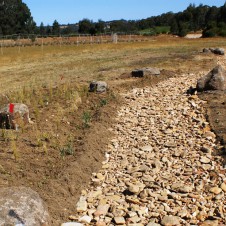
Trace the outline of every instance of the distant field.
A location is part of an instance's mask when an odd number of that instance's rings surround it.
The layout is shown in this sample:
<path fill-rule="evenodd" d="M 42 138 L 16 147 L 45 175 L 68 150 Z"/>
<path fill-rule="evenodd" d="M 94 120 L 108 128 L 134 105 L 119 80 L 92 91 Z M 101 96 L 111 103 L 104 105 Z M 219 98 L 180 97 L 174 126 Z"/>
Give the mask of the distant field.
<path fill-rule="evenodd" d="M 146 67 L 150 66 L 173 70 L 180 69 L 192 70 L 202 64 L 201 60 L 193 65 L 192 53 L 202 51 L 202 47 L 222 47 L 226 46 L 225 39 L 221 38 L 209 39 L 202 39 L 190 40 L 168 36 L 153 37 L 145 42 L 128 42 L 115 44 L 111 43 L 105 44 L 64 45 L 60 46 L 58 45 L 44 46 L 16 47 L 11 47 L 3 48 L 0 57 L 0 92 L 11 91 L 15 89 L 19 89 L 24 86 L 32 87 L 45 85 L 50 83 L 54 85 L 60 83 L 62 78 L 66 81 L 87 82 L 94 79 L 109 80 L 113 80 L 121 74 L 138 67 Z M 186 57 L 187 61 L 178 60 L 181 56 Z"/>

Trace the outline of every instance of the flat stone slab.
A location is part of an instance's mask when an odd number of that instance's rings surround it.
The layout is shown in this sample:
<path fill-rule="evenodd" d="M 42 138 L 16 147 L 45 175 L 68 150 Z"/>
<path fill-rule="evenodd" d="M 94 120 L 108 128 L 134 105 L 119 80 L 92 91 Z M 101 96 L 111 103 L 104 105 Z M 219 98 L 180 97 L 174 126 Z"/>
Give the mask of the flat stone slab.
<path fill-rule="evenodd" d="M 137 69 L 132 71 L 132 77 L 140 77 L 140 78 L 145 76 L 154 75 L 160 75 L 161 72 L 160 71 L 158 68 L 144 68 L 140 69 Z"/>

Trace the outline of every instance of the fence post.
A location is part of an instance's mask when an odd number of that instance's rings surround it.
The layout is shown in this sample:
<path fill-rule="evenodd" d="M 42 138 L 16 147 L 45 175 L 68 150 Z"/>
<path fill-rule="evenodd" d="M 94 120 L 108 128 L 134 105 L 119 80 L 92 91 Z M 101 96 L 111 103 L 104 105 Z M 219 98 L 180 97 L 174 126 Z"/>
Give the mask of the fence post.
<path fill-rule="evenodd" d="M 78 35 L 77 38 L 77 47 L 79 44 Z"/>
<path fill-rule="evenodd" d="M 118 42 L 118 38 L 117 33 L 115 33 L 112 35 L 112 39 L 113 43 L 117 44 Z"/>
<path fill-rule="evenodd" d="M 44 49 L 43 43 L 44 45 L 43 40 L 43 35 L 42 37 L 42 41 L 41 46 L 42 54 Z"/>
<path fill-rule="evenodd" d="M 60 49 L 62 46 L 62 36 L 60 34 Z"/>
<path fill-rule="evenodd" d="M 93 44 L 92 35 L 90 35 L 90 44 L 92 45 Z"/>
<path fill-rule="evenodd" d="M 18 43 L 19 47 L 18 51 L 19 55 L 21 53 L 20 40 L 20 36 L 18 36 L 18 41 L 19 39 Z"/>

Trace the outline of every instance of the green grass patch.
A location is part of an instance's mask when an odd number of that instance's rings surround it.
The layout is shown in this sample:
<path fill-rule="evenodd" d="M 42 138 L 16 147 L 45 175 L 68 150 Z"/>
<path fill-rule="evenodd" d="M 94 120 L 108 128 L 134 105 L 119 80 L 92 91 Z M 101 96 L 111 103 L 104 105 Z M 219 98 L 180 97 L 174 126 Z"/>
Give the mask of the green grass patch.
<path fill-rule="evenodd" d="M 156 26 L 156 27 L 145 29 L 140 31 L 140 34 L 143 35 L 153 35 L 162 34 L 166 34 L 170 32 L 170 26 Z"/>

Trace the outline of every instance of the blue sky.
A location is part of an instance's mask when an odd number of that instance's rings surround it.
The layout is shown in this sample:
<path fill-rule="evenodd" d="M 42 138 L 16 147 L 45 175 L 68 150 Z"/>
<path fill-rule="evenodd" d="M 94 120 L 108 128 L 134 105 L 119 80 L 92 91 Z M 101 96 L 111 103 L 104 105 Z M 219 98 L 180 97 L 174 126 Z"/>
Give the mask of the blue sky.
<path fill-rule="evenodd" d="M 117 19 L 143 19 L 151 16 L 155 16 L 169 11 L 176 12 L 182 11 L 187 8 L 190 3 L 197 5 L 202 4 L 212 6 L 222 6 L 225 2 L 225 0 L 208 0 L 204 1 L 200 0 L 23 0 L 24 3 L 26 3 L 30 10 L 35 21 L 38 26 L 42 21 L 46 26 L 47 24 L 51 25 L 55 19 L 61 24 L 76 23 L 80 20 L 87 18 L 96 21 L 99 19 L 106 21 Z"/>

